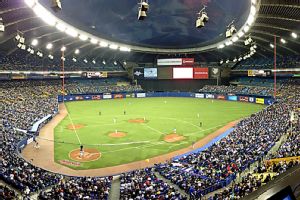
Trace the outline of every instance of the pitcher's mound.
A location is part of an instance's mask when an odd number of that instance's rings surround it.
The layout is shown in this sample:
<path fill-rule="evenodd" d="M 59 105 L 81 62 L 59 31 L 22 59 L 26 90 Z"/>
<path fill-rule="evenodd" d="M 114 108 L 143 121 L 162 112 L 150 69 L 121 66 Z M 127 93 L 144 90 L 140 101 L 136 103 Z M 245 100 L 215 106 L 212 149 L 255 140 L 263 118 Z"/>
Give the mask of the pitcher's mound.
<path fill-rule="evenodd" d="M 139 118 L 135 119 L 129 119 L 128 122 L 131 123 L 147 123 L 145 122 L 147 121 L 142 118 Z"/>
<path fill-rule="evenodd" d="M 76 124 L 72 125 L 74 124 L 69 124 L 67 127 L 67 129 L 72 130 L 77 130 L 85 127 L 85 125 L 83 124 Z"/>
<path fill-rule="evenodd" d="M 167 135 L 164 137 L 164 141 L 171 143 L 172 143 L 184 140 L 185 138 L 186 137 L 176 134 L 170 134 L 168 135 Z"/>
<path fill-rule="evenodd" d="M 121 138 L 126 136 L 127 134 L 123 132 L 113 132 L 109 134 L 109 137 L 116 138 Z"/>
<path fill-rule="evenodd" d="M 84 148 L 84 152 L 82 156 L 80 154 L 80 149 L 77 149 L 73 150 L 69 153 L 69 157 L 73 160 L 81 162 L 88 162 L 97 160 L 101 157 L 101 153 L 96 149 L 90 148 Z"/>

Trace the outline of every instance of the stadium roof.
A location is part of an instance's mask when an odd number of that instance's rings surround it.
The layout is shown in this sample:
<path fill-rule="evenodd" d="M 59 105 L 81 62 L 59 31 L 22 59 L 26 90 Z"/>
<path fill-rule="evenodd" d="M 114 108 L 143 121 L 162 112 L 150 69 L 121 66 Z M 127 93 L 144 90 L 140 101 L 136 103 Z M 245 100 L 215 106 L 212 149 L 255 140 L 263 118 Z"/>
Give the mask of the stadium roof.
<path fill-rule="evenodd" d="M 79 31 L 78 36 L 82 33 L 90 39 L 83 41 L 77 37 L 71 36 L 46 23 L 22 0 L 11 0 L 9 1 L 1 1 L 0 16 L 3 20 L 6 30 L 0 33 L 0 51 L 10 55 L 18 49 L 15 39 L 18 30 L 23 33 L 28 44 L 35 38 L 39 41 L 37 48 L 45 53 L 60 54 L 60 50 L 63 44 L 66 48 L 66 57 L 73 56 L 75 50 L 80 49 L 79 58 L 108 58 L 139 61 L 153 61 L 159 57 L 183 57 L 192 55 L 197 61 L 206 62 L 238 58 L 248 53 L 250 46 L 244 46 L 244 40 L 250 35 L 258 47 L 255 56 L 270 57 L 274 52 L 270 45 L 274 40 L 274 34 L 278 37 L 278 55 L 299 55 L 300 51 L 299 44 L 300 30 L 300 0 L 179 0 L 149 1 L 150 9 L 147 18 L 143 21 L 137 21 L 138 1 L 126 0 L 84 0 L 62 0 L 63 10 L 57 13 L 51 11 L 49 0 L 39 0 L 40 4 L 46 8 L 63 24 L 67 24 Z M 250 30 L 232 44 L 228 41 L 225 37 L 226 26 L 234 19 L 237 31 L 244 31 L 249 19 L 253 2 L 257 11 L 253 14 L 255 22 L 250 26 Z M 195 23 L 197 13 L 204 5 L 208 6 L 206 10 L 210 18 L 205 27 L 201 29 L 195 29 Z M 98 45 L 100 41 L 122 47 L 125 52 L 112 49 Z M 49 43 L 53 43 L 53 47 L 50 51 L 45 46 Z M 291 37 L 293 31 L 299 38 Z M 283 37 L 285 44 L 280 41 Z M 89 41 L 92 37 L 93 41 Z M 130 48 L 131 52 L 127 52 Z"/>

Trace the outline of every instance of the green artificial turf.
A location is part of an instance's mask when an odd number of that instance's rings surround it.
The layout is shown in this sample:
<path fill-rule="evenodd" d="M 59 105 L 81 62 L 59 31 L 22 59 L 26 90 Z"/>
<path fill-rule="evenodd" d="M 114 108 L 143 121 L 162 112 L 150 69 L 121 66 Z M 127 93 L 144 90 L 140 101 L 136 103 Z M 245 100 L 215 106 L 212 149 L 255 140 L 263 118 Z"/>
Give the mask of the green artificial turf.
<path fill-rule="evenodd" d="M 261 110 L 265 106 L 255 104 L 217 100 L 189 98 L 129 98 L 125 99 L 90 101 L 84 101 L 70 102 L 66 103 L 69 114 L 55 129 L 55 161 L 66 160 L 70 160 L 69 155 L 69 151 L 79 148 L 79 143 L 83 144 L 85 148 L 97 148 L 101 153 L 101 158 L 97 161 L 81 163 L 80 167 L 67 166 L 74 169 L 89 169 L 106 167 L 129 163 L 135 161 L 143 160 L 180 149 L 188 146 L 232 121 L 243 118 Z M 176 134 L 185 136 L 185 140 L 173 143 L 168 143 L 163 140 L 165 134 L 171 134 L 176 127 Z M 116 130 L 127 133 L 127 136 L 122 138 L 112 138 L 107 135 Z M 85 124 L 84 128 L 76 130 L 68 130 L 67 126 L 73 122 L 75 124 Z M 144 124 L 135 124 L 127 122 L 129 119 L 144 118 L 148 121 Z M 112 121 L 116 118 L 116 124 Z M 199 126 L 202 121 L 202 127 Z M 125 109 L 126 115 L 123 114 Z"/>

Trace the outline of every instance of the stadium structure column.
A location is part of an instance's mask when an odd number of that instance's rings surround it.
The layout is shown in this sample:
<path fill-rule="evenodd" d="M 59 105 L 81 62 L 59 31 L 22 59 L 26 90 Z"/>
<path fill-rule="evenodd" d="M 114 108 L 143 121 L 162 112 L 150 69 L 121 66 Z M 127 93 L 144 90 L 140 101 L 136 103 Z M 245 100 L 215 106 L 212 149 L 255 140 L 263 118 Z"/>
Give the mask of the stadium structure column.
<path fill-rule="evenodd" d="M 277 91 L 277 76 L 276 67 L 277 69 L 276 61 L 277 51 L 276 44 L 277 40 L 276 42 L 277 38 L 276 37 L 278 36 L 274 35 L 274 99 L 276 99 Z"/>

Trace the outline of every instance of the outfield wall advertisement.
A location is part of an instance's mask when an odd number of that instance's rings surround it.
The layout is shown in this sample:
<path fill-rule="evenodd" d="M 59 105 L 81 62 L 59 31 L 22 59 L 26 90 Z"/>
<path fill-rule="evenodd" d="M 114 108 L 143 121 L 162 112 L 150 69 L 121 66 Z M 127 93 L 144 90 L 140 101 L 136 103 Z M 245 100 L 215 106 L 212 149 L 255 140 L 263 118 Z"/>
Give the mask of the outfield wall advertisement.
<path fill-rule="evenodd" d="M 259 104 L 270 105 L 274 103 L 274 99 L 269 97 L 261 98 L 263 97 L 250 96 L 242 95 L 244 96 L 235 95 L 215 94 L 201 93 L 179 92 L 149 92 L 145 93 L 141 92 L 136 92 L 138 93 L 107 93 L 95 95 L 84 95 L 86 94 L 79 95 L 81 94 L 72 95 L 58 96 L 58 100 L 59 102 L 68 101 L 75 101 L 92 100 L 117 99 L 130 98 L 163 97 L 178 97 L 195 98 L 224 100 L 246 102 Z"/>

